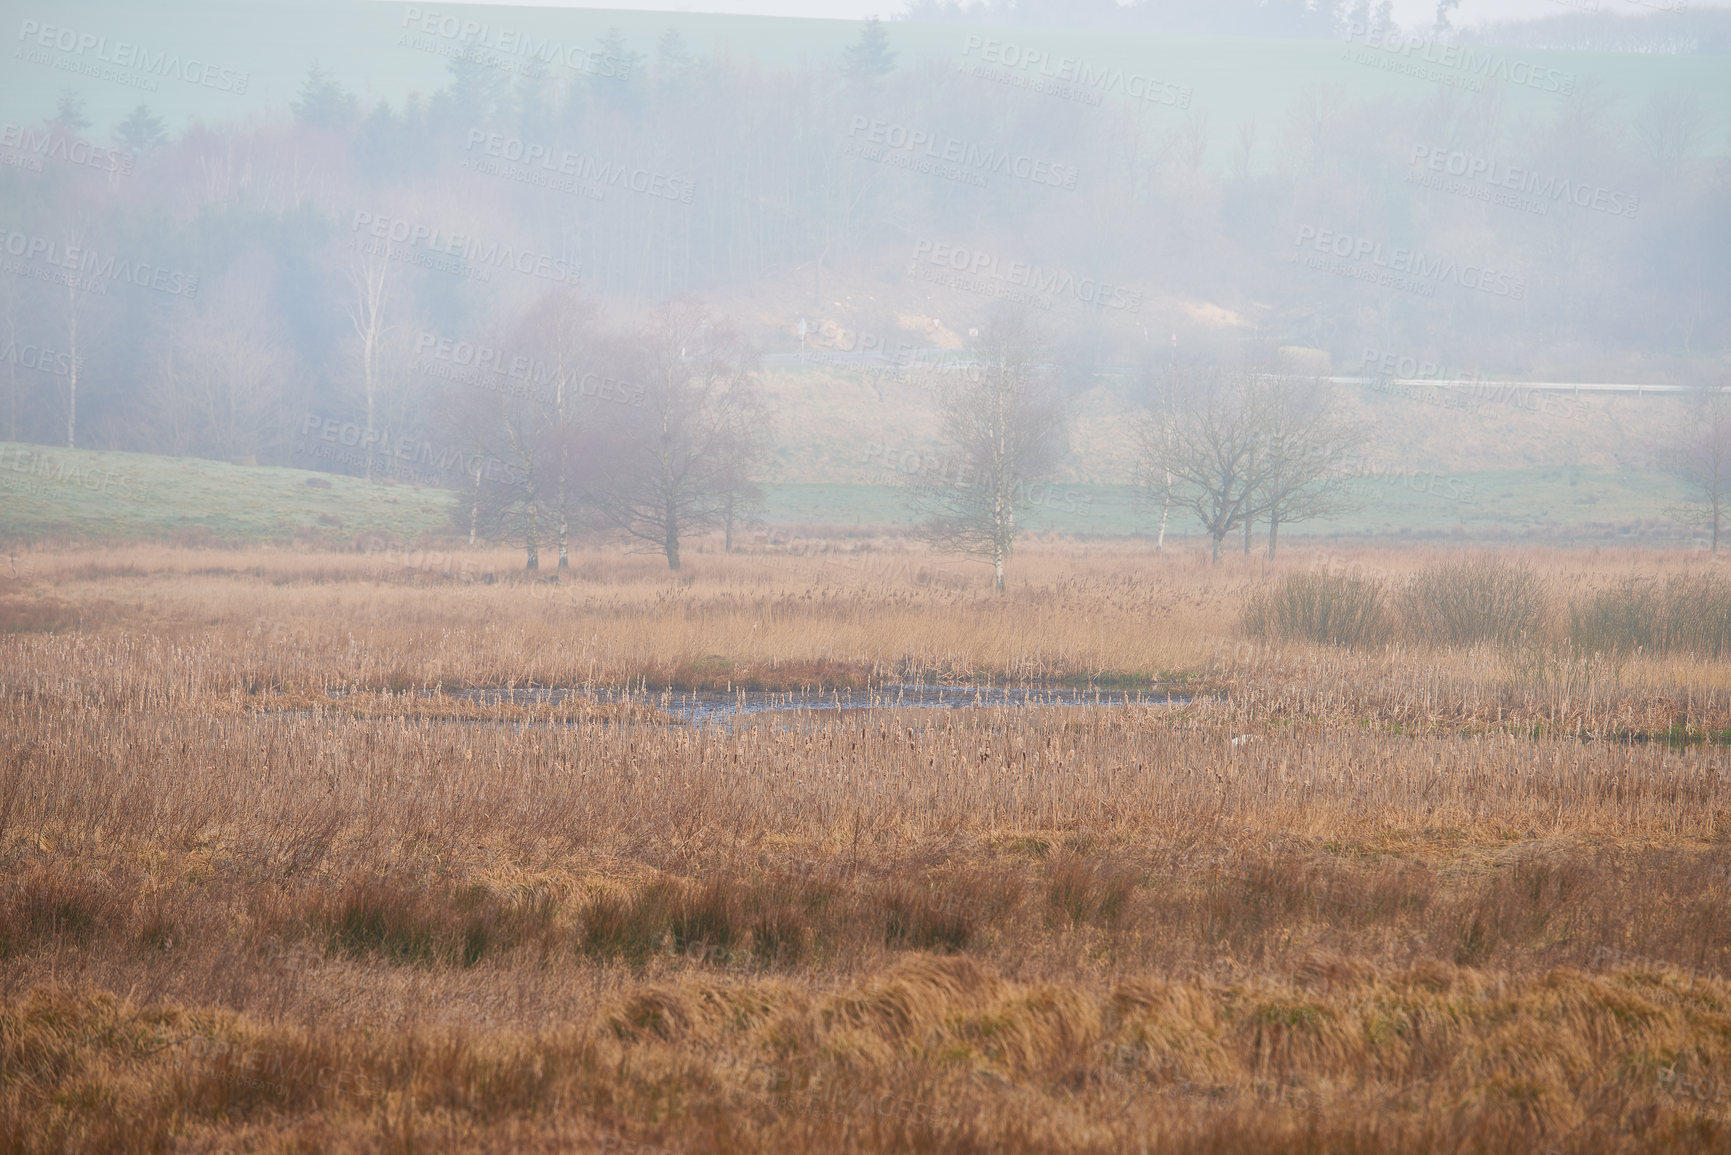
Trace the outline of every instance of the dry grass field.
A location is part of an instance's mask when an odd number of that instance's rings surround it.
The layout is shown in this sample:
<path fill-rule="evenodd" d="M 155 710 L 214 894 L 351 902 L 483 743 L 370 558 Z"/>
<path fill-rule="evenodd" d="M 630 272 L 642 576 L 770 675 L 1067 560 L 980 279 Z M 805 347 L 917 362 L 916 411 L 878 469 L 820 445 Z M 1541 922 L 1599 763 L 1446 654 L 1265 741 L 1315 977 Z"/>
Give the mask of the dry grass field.
<path fill-rule="evenodd" d="M 553 583 L 503 552 L 328 554 L 139 548 L 38 551 L 0 563 L 0 1151 L 441 1151 L 1686 1152 L 1731 1146 L 1731 576 L 1694 553 L 1530 550 L 1488 559 L 1431 550 L 1294 551 L 1277 563 L 1051 540 L 1026 547 L 1001 598 L 973 568 L 879 539 L 774 554 L 695 552 L 678 576 L 649 559 L 586 551 Z M 1183 691 L 1173 705 L 768 712 L 695 727 L 677 719 L 671 692 L 878 688 L 918 681 Z M 465 691 L 534 685 L 571 691 L 550 700 L 500 702 Z"/>

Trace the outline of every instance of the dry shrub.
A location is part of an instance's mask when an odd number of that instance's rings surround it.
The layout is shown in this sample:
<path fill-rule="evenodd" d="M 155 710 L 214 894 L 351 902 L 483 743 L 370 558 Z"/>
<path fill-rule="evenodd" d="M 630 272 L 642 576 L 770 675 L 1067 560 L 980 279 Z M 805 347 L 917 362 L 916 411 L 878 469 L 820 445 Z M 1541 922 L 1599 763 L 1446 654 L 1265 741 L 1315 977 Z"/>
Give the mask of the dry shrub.
<path fill-rule="evenodd" d="M 751 920 L 752 950 L 759 962 L 765 965 L 789 967 L 797 965 L 804 960 L 811 946 L 811 929 L 803 913 L 798 908 L 790 906 L 778 906 L 759 912 Z"/>
<path fill-rule="evenodd" d="M 1124 916 L 1134 895 L 1139 877 L 1133 870 L 1110 860 L 1089 859 L 1073 854 L 1065 854 L 1052 861 L 1048 868 L 1047 896 L 1049 907 L 1064 916 L 1070 926 L 1092 923 L 1108 928 L 1116 928 Z"/>
<path fill-rule="evenodd" d="M 917 883 L 895 882 L 886 887 L 876 896 L 885 916 L 885 939 L 887 944 L 903 948 L 952 952 L 964 949 L 972 942 L 979 929 L 979 922 L 975 912 L 958 901 L 953 894 L 934 893 Z"/>
<path fill-rule="evenodd" d="M 442 913 L 421 892 L 384 880 L 367 879 L 351 885 L 343 895 L 329 902 L 314 918 L 329 938 L 332 949 L 355 956 L 375 954 L 394 962 L 433 962 L 445 928 Z"/>
<path fill-rule="evenodd" d="M 335 894 L 315 897 L 308 921 L 333 952 L 357 958 L 374 957 L 392 963 L 475 965 L 489 955 L 507 952 L 524 943 L 537 941 L 545 948 L 553 933 L 557 901 L 544 889 L 524 888 L 513 901 L 505 901 L 478 884 L 451 891 L 419 887 L 408 881 L 383 877 L 362 877 Z"/>
<path fill-rule="evenodd" d="M 687 888 L 677 880 L 666 876 L 659 876 L 632 890 L 603 892 L 592 896 L 579 913 L 580 942 L 584 951 L 593 957 L 606 958 L 618 957 L 639 964 L 666 945 L 677 919 L 681 919 Z"/>
<path fill-rule="evenodd" d="M 1575 648 L 1583 652 L 1629 653 L 1643 650 L 1654 651 L 1660 614 L 1659 593 L 1654 583 L 1647 579 L 1629 578 L 1614 586 L 1570 601 L 1570 639 Z"/>
<path fill-rule="evenodd" d="M 780 874 L 749 882 L 724 874 L 701 884 L 659 875 L 633 887 L 608 889 L 591 897 L 579 916 L 579 941 L 585 954 L 599 958 L 621 958 L 639 966 L 654 955 L 670 952 L 692 962 L 731 966 L 747 958 L 754 967 L 800 965 L 881 944 L 897 949 L 954 952 L 976 944 L 984 928 L 1013 914 L 1020 894 L 1021 881 L 1010 874 L 966 869 L 921 877 L 910 869 L 894 871 L 877 884 Z M 1092 898 L 1096 916 L 1122 910 L 1114 880 Z"/>
<path fill-rule="evenodd" d="M 159 891 L 146 897 L 140 905 L 136 936 L 137 944 L 146 951 L 162 951 L 171 949 L 182 932 L 180 923 L 166 895 Z"/>
<path fill-rule="evenodd" d="M 1403 636 L 1410 643 L 1465 647 L 1486 642 L 1512 644 L 1537 636 L 1544 628 L 1549 614 L 1549 598 L 1545 582 L 1530 565 L 1490 555 L 1462 562 L 1444 562 L 1424 568 L 1402 586 L 1396 599 Z"/>
<path fill-rule="evenodd" d="M 0 634 L 50 633 L 68 629 L 78 624 L 80 612 L 77 606 L 50 596 L 15 596 L 0 596 Z"/>
<path fill-rule="evenodd" d="M 684 887 L 679 901 L 675 906 L 670 928 L 676 949 L 685 952 L 696 950 L 704 954 L 714 949 L 727 950 L 735 941 L 742 923 L 742 896 L 732 879 L 721 877 L 704 884 Z"/>
<path fill-rule="evenodd" d="M 814 916 L 826 922 L 828 944 L 833 948 L 835 919 L 839 916 L 842 897 L 839 888 L 809 879 L 779 877 L 761 880 L 750 892 L 745 902 L 751 937 L 751 954 L 757 965 L 769 967 L 791 967 L 806 962 L 817 943 L 818 931 L 813 925 Z"/>
<path fill-rule="evenodd" d="M 36 864 L 26 869 L 0 897 L 0 959 L 49 942 L 82 943 L 114 921 L 122 908 L 116 891 L 86 872 L 58 863 L 50 865 Z"/>
<path fill-rule="evenodd" d="M 988 927 L 1010 920 L 1017 911 L 1024 891 L 1021 877 L 1003 870 L 963 867 L 917 879 L 907 870 L 893 872 L 871 897 L 883 920 L 885 942 L 892 947 L 917 950 L 958 951 L 979 943 Z"/>
<path fill-rule="evenodd" d="M 660 874 L 631 888 L 606 890 L 593 896 L 579 914 L 579 940 L 584 952 L 597 958 L 621 958 L 639 966 L 653 955 L 668 950 L 693 962 L 727 964 L 746 956 L 759 965 L 790 965 L 804 959 L 816 936 L 808 915 L 813 908 L 821 911 L 830 895 L 824 890 L 815 891 L 801 880 L 775 879 L 754 886 L 725 873 L 704 883 L 690 883 Z"/>
<path fill-rule="evenodd" d="M 1571 601 L 1569 611 L 1571 643 L 1582 652 L 1684 654 L 1717 660 L 1731 655 L 1731 580 L 1713 571 L 1670 576 L 1662 583 L 1656 579 L 1632 577 Z"/>
<path fill-rule="evenodd" d="M 1249 636 L 1271 639 L 1299 639 L 1351 649 L 1373 648 L 1387 643 L 1393 631 L 1383 584 L 1378 578 L 1341 575 L 1320 571 L 1304 571 L 1287 575 L 1271 590 L 1252 596 L 1243 607 L 1242 624 Z"/>

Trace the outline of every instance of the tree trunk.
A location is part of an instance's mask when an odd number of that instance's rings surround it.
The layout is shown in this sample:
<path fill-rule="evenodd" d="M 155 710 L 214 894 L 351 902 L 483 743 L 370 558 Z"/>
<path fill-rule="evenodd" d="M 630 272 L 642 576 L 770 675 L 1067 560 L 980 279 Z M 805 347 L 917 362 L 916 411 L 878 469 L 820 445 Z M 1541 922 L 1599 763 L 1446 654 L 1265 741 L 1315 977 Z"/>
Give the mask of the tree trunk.
<path fill-rule="evenodd" d="M 526 571 L 539 571 L 538 536 L 538 511 L 532 499 L 528 505 L 525 516 L 526 538 Z"/>
<path fill-rule="evenodd" d="M 1279 521 L 1277 516 L 1271 516 L 1269 528 L 1269 536 L 1267 556 L 1271 561 L 1275 556 L 1276 552 L 1278 528 Z"/>
<path fill-rule="evenodd" d="M 670 570 L 675 571 L 680 570 L 680 558 L 677 521 L 669 510 L 664 525 L 664 550 Z"/>
<path fill-rule="evenodd" d="M 365 442 L 367 446 L 367 451 L 365 471 L 368 478 L 372 480 L 374 472 L 374 455 L 375 437 L 374 433 L 375 393 L 372 375 L 371 353 L 369 350 L 368 358 L 369 364 L 366 370 L 366 404 L 367 408 Z"/>
<path fill-rule="evenodd" d="M 1216 565 L 1220 564 L 1223 538 L 1224 533 L 1215 533 L 1211 535 L 1212 543 L 1212 562 Z"/>
<path fill-rule="evenodd" d="M 1715 476 L 1712 495 L 1712 539 L 1711 552 L 1714 557 L 1718 555 L 1725 500 L 1726 496 L 1720 485 L 1720 480 L 1724 475 L 1721 461 L 1715 461 Z"/>
<path fill-rule="evenodd" d="M 476 459 L 475 482 L 471 506 L 471 511 L 469 531 L 469 544 L 472 548 L 476 544 L 478 528 L 478 518 L 482 473 L 481 455 L 477 452 Z"/>
<path fill-rule="evenodd" d="M 69 339 L 68 362 L 68 391 L 67 448 L 74 448 L 77 410 L 78 376 L 78 353 L 76 303 L 74 295 L 75 291 L 69 287 L 69 308 L 68 329 Z"/>
<path fill-rule="evenodd" d="M 1157 553 L 1163 551 L 1163 544 L 1168 522 L 1171 500 L 1170 492 L 1171 482 L 1171 476 L 1169 470 L 1166 475 L 1167 487 L 1164 499 L 1159 533 L 1157 538 L 1156 549 Z"/>
<path fill-rule="evenodd" d="M 9 294 L 5 314 L 7 322 L 8 343 L 13 347 L 14 353 L 8 360 L 9 398 L 8 415 L 8 441 L 17 442 L 17 361 L 16 350 L 18 330 L 16 312 L 16 299 Z"/>
<path fill-rule="evenodd" d="M 558 503 L 557 548 L 558 556 L 557 569 L 562 570 L 569 570 L 569 552 L 568 548 L 569 526 L 570 486 L 567 478 L 566 461 L 566 450 L 561 446 L 558 459 L 557 485 Z M 562 413 L 564 390 L 561 384 L 560 395 Z"/>
<path fill-rule="evenodd" d="M 1243 555 L 1246 557 L 1250 556 L 1250 551 L 1253 521 L 1251 518 L 1246 518 L 1244 522 L 1243 535 Z"/>
<path fill-rule="evenodd" d="M 994 577 L 994 590 L 999 593 L 1003 593 L 1005 588 L 1004 573 L 1004 558 L 1001 549 L 995 549 L 993 557 Z"/>

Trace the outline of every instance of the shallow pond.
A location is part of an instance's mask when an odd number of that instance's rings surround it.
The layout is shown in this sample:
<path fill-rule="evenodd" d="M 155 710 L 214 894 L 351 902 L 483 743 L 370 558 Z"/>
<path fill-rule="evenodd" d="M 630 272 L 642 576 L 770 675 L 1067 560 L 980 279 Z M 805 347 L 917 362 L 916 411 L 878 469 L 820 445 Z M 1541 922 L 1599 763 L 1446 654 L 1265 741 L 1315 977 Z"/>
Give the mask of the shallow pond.
<path fill-rule="evenodd" d="M 600 689 L 523 688 L 488 688 L 446 692 L 452 696 L 487 704 L 553 704 L 572 694 L 608 701 L 627 700 L 662 709 L 685 722 L 697 724 L 778 712 L 852 711 L 886 709 L 961 709 L 1033 707 L 1119 707 L 1129 705 L 1161 705 L 1188 702 L 1191 694 L 1156 688 L 1129 691 L 1073 688 L 985 687 L 953 685 L 889 685 L 867 690 L 841 690 L 825 692 L 727 691 L 672 691 L 624 693 Z"/>

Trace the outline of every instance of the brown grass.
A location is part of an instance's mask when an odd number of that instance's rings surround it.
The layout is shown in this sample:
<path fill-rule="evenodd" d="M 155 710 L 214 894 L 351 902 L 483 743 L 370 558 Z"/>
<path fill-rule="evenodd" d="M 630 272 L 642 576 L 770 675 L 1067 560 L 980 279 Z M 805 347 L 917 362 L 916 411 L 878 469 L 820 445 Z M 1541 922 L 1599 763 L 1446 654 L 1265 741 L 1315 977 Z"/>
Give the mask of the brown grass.
<path fill-rule="evenodd" d="M 1726 838 L 1731 672 L 1689 655 L 1593 654 L 1550 645 L 1343 649 L 1242 637 L 1242 604 L 1291 569 L 1338 568 L 1330 557 L 1220 570 L 1114 547 L 1032 548 L 1010 596 L 887 582 L 825 560 L 697 555 L 684 577 L 586 554 L 561 584 L 443 582 L 376 557 L 154 551 L 34 556 L 22 597 L 52 596 L 84 611 L 72 628 L 0 639 L 0 1150 L 453 1149 L 1087 1151 L 1693 1151 L 1731 1144 L 1731 841 Z M 438 687 L 689 685 L 681 670 L 737 688 L 939 676 L 1119 684 L 1139 677 L 1208 691 L 1187 706 L 797 714 L 694 730 L 657 711 L 653 692 L 623 704 L 576 693 L 556 708 L 480 706 Z M 1633 573 L 1691 573 L 1691 558 L 1523 554 L 1558 599 L 1611 588 Z M 1391 584 L 1449 559 L 1427 550 L 1354 556 Z"/>

